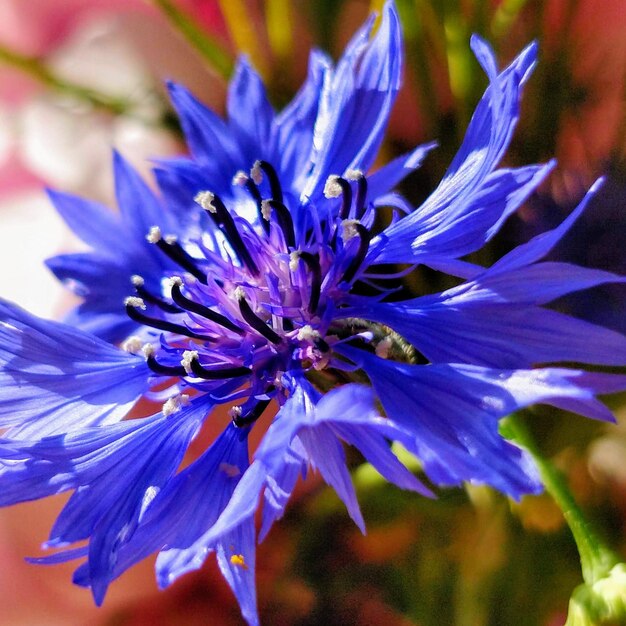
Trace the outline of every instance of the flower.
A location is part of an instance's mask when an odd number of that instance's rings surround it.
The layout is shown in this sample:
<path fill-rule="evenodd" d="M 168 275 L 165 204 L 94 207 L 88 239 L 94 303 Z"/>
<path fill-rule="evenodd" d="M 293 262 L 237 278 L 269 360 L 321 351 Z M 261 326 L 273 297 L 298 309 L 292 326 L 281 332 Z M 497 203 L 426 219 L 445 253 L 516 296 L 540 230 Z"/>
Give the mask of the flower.
<path fill-rule="evenodd" d="M 336 490 L 358 527 L 365 529 L 341 442 L 354 446 L 390 483 L 429 496 L 433 493 L 395 457 L 388 444 L 396 440 L 421 460 L 426 475 L 434 484 L 486 483 L 516 498 L 542 489 L 528 455 L 498 434 L 498 420 L 518 409 L 539 401 L 606 421 L 614 418 L 595 395 L 626 388 L 626 377 L 536 364 L 571 362 L 617 365 L 626 364 L 626 336 L 541 307 L 565 293 L 624 279 L 611 273 L 541 260 L 568 230 L 599 185 L 560 226 L 513 250 L 487 269 L 460 259 L 483 246 L 553 168 L 553 163 L 516 168 L 497 168 L 516 124 L 522 87 L 535 64 L 536 46 L 531 44 L 500 74 L 488 45 L 475 36 L 471 46 L 490 79 L 460 150 L 436 191 L 416 210 L 391 190 L 434 146 L 422 146 L 369 175 L 400 81 L 402 66 L 401 34 L 395 6 L 387 2 L 377 34 L 371 38 L 372 18 L 356 35 L 335 68 L 322 52 L 313 52 L 307 81 L 290 105 L 276 116 L 255 71 L 242 58 L 230 88 L 226 121 L 213 114 L 177 84 L 170 87 L 192 156 L 158 162 L 158 197 L 119 154 L 114 157 L 119 215 L 93 202 L 56 192 L 50 195 L 60 214 L 92 250 L 50 259 L 51 270 L 85 299 L 64 324 L 41 320 L 7 302 L 0 305 L 0 425 L 8 430 L 0 441 L 0 504 L 7 505 L 73 489 L 44 547 L 68 549 L 34 561 L 52 563 L 82 557 L 73 581 L 90 588 L 100 604 L 111 581 L 139 560 L 157 551 L 157 579 L 162 588 L 202 563 L 212 551 L 249 624 L 259 624 L 254 583 L 257 508 L 262 501 L 261 538 L 281 516 L 299 476 L 312 467 Z M 378 283 L 400 277 L 375 266 L 393 263 L 422 264 L 464 279 L 446 292 L 399 301 L 394 289 Z M 232 421 L 197 460 L 179 469 L 187 448 L 217 404 L 228 404 Z M 279 409 L 250 461 L 248 436 L 272 401 Z M 151 415 L 124 420 L 140 397 L 163 405 Z M 391 223 L 384 225 L 381 207 L 395 209 Z"/>

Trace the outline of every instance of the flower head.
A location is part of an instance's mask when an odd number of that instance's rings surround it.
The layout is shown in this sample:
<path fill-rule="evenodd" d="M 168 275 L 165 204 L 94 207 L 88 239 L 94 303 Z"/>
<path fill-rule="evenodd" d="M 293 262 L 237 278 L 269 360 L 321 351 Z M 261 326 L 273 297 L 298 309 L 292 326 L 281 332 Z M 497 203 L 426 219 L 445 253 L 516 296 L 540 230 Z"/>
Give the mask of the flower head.
<path fill-rule="evenodd" d="M 119 216 L 93 203 L 53 192 L 52 199 L 65 219 L 94 250 L 50 259 L 49 266 L 85 299 L 65 325 L 39 320 L 9 303 L 2 304 L 0 425 L 8 429 L 1 443 L 0 504 L 75 490 L 53 527 L 47 548 L 88 540 L 87 545 L 39 559 L 45 563 L 83 557 L 73 580 L 90 588 L 100 604 L 111 581 L 139 560 L 157 551 L 157 578 L 162 587 L 198 566 L 213 552 L 249 623 L 258 624 L 254 583 L 257 508 L 262 504 L 262 537 L 282 513 L 299 476 L 312 467 L 336 490 L 359 528 L 365 528 L 347 467 L 342 442 L 354 446 L 390 483 L 430 496 L 432 492 L 401 464 L 388 445 L 397 440 L 421 460 L 426 475 L 434 484 L 487 483 L 516 498 L 542 489 L 528 455 L 498 435 L 499 418 L 538 401 L 607 421 L 613 416 L 594 395 L 626 388 L 626 377 L 535 365 L 568 361 L 613 365 L 626 363 L 626 337 L 541 307 L 565 293 L 623 279 L 610 273 L 539 261 L 567 231 L 587 200 L 563 224 L 512 251 L 487 269 L 460 259 L 483 246 L 551 170 L 554 164 L 498 169 L 517 120 L 521 90 L 535 63 L 536 47 L 531 44 L 500 74 L 489 47 L 476 37 L 471 44 L 490 81 L 458 153 L 437 190 L 416 210 L 391 190 L 433 147 L 423 146 L 370 174 L 399 83 L 402 65 L 400 28 L 393 3 L 387 2 L 378 32 L 371 37 L 372 19 L 358 32 L 335 68 L 322 53 L 313 52 L 308 79 L 290 106 L 276 116 L 253 69 L 242 59 L 229 92 L 227 121 L 218 118 L 178 85 L 171 88 L 192 156 L 161 162 L 156 171 L 161 194 L 158 198 L 119 155 L 114 156 Z M 422 264 L 464 279 L 456 288 L 399 302 L 392 285 L 400 274 L 385 274 L 381 265 L 392 263 Z M 233 421 L 197 460 L 180 470 L 182 456 L 215 405 L 227 405 Z M 252 458 L 248 455 L 248 436 L 272 402 L 279 409 Z M 122 419 L 141 396 L 163 406 L 146 418 Z M 380 207 L 391 207 L 397 213 L 387 226 L 377 217 Z M 351 383 L 354 374 L 371 385 Z"/>

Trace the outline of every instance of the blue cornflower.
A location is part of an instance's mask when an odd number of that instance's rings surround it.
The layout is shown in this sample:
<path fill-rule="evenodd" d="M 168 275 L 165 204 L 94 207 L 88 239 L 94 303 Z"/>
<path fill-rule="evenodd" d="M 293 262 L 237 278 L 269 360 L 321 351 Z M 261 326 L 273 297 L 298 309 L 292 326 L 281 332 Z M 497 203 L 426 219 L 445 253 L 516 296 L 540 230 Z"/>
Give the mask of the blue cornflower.
<path fill-rule="evenodd" d="M 118 154 L 114 158 L 119 214 L 75 197 L 54 193 L 51 198 L 68 223 L 93 250 L 50 259 L 50 268 L 85 299 L 65 324 L 41 320 L 8 303 L 0 303 L 0 425 L 7 430 L 0 442 L 0 504 L 7 505 L 73 489 L 45 547 L 78 546 L 35 561 L 51 563 L 82 557 L 73 581 L 90 588 L 100 604 L 111 581 L 139 560 L 157 551 L 157 578 L 162 587 L 201 565 L 212 551 L 249 624 L 258 624 L 254 579 L 256 538 L 255 513 L 262 501 L 261 539 L 282 514 L 298 478 L 312 467 L 336 490 L 359 528 L 365 528 L 347 467 L 342 441 L 355 447 L 391 483 L 429 496 L 433 493 L 400 463 L 388 444 L 396 440 L 418 457 L 433 484 L 486 483 L 515 498 L 542 490 L 530 457 L 497 433 L 500 418 L 538 401 L 603 420 L 614 419 L 596 395 L 626 388 L 626 377 L 536 364 L 571 362 L 626 365 L 626 336 L 541 307 L 569 292 L 624 279 L 610 273 L 541 260 L 567 231 L 597 187 L 560 226 L 513 250 L 487 269 L 460 258 L 482 247 L 554 167 L 553 163 L 516 168 L 498 168 L 517 121 L 521 91 L 535 64 L 536 46 L 531 44 L 501 73 L 487 44 L 474 36 L 471 46 L 490 79 L 461 148 L 436 191 L 416 210 L 391 190 L 433 147 L 424 145 L 369 175 L 400 81 L 402 65 L 401 34 L 394 4 L 388 2 L 377 34 L 371 39 L 372 19 L 358 32 L 335 68 L 321 52 L 313 52 L 308 79 L 291 104 L 276 116 L 253 69 L 242 59 L 230 88 L 226 122 L 209 111 L 180 86 L 170 87 L 192 156 L 158 163 L 158 198 Z M 459 285 L 444 292 L 402 300 L 378 281 L 400 278 L 383 270 L 390 263 L 428 266 L 463 279 Z M 184 453 L 216 405 L 228 405 L 232 421 L 200 457 L 180 470 Z M 251 460 L 248 447 L 249 435 L 271 402 L 279 409 Z M 160 405 L 144 417 L 123 420 L 140 398 Z M 396 210 L 386 227 L 380 207 Z"/>

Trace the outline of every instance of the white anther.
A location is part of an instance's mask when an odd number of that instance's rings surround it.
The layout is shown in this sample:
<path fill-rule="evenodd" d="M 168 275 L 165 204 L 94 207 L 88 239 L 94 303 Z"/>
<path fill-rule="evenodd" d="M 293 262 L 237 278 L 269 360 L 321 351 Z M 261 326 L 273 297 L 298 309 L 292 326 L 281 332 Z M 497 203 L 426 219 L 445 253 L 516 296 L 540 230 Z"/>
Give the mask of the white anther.
<path fill-rule="evenodd" d="M 232 406 L 227 412 L 228 416 L 232 419 L 234 420 L 242 416 L 242 410 L 241 406 Z"/>
<path fill-rule="evenodd" d="M 149 343 L 145 343 L 142 347 L 141 350 L 143 354 L 146 359 L 154 355 L 155 351 L 155 348 L 153 344 Z"/>
<path fill-rule="evenodd" d="M 143 299 L 139 297 L 135 296 L 128 296 L 124 301 L 124 306 L 130 306 L 134 308 L 140 308 L 143 310 L 147 309 Z"/>
<path fill-rule="evenodd" d="M 341 224 L 342 228 L 342 238 L 344 241 L 348 241 L 353 238 L 358 236 L 358 231 L 356 227 L 362 223 L 358 220 L 352 219 L 343 220 Z"/>
<path fill-rule="evenodd" d="M 192 376 L 193 372 L 191 368 L 192 362 L 198 360 L 198 352 L 194 350 L 188 350 L 183 352 L 181 364 L 187 373 Z"/>
<path fill-rule="evenodd" d="M 233 478 L 238 476 L 241 474 L 241 470 L 235 465 L 224 462 L 219 464 L 219 470 L 226 474 L 229 478 Z"/>
<path fill-rule="evenodd" d="M 312 342 L 321 337 L 320 333 L 311 326 L 307 324 L 299 329 L 296 337 L 300 341 L 305 341 Z"/>
<path fill-rule="evenodd" d="M 330 362 L 330 355 L 324 354 L 313 362 L 313 368 L 317 371 L 322 371 L 327 367 Z"/>
<path fill-rule="evenodd" d="M 127 352 L 136 355 L 141 353 L 143 345 L 143 340 L 138 336 L 134 335 L 127 338 L 122 344 L 122 349 Z"/>
<path fill-rule="evenodd" d="M 345 172 L 345 179 L 352 181 L 356 181 L 362 178 L 363 178 L 364 175 L 362 171 L 358 169 L 350 169 Z"/>
<path fill-rule="evenodd" d="M 232 185 L 237 186 L 244 186 L 249 179 L 248 175 L 243 171 L 239 170 L 233 177 L 232 181 Z"/>
<path fill-rule="evenodd" d="M 174 286 L 182 287 L 184 283 L 183 282 L 182 278 L 178 276 L 173 276 L 168 278 L 167 278 L 165 282 L 166 287 L 171 290 Z"/>
<path fill-rule="evenodd" d="M 289 267 L 290 271 L 295 272 L 297 269 L 299 264 L 300 256 L 300 252 L 298 251 L 294 251 L 290 253 L 289 260 Z"/>
<path fill-rule="evenodd" d="M 173 234 L 169 234 L 164 236 L 164 239 L 167 244 L 170 245 L 177 243 L 178 239 L 179 238 L 175 235 Z"/>
<path fill-rule="evenodd" d="M 284 386 L 282 380 L 285 373 L 284 371 L 279 370 L 275 373 L 275 377 L 273 383 L 274 387 L 278 390 L 278 389 L 282 389 Z"/>
<path fill-rule="evenodd" d="M 188 394 L 181 394 L 170 398 L 163 404 L 162 409 L 162 413 L 164 417 L 168 417 L 172 414 L 178 411 L 183 407 L 188 405 L 190 401 Z"/>
<path fill-rule="evenodd" d="M 194 201 L 198 204 L 204 209 L 212 213 L 214 213 L 218 210 L 214 204 L 215 194 L 209 191 L 201 191 L 194 196 Z"/>
<path fill-rule="evenodd" d="M 254 183 L 258 185 L 263 181 L 263 171 L 261 167 L 260 159 L 254 162 L 253 166 L 250 171 L 250 175 Z"/>
<path fill-rule="evenodd" d="M 162 237 L 160 227 L 156 226 L 151 227 L 149 232 L 146 236 L 146 240 L 150 243 L 154 244 L 160 241 Z"/>
<path fill-rule="evenodd" d="M 234 298 L 238 301 L 247 299 L 246 298 L 246 293 L 244 289 L 240 286 L 239 286 L 234 290 L 233 294 Z"/>
<path fill-rule="evenodd" d="M 270 220 L 271 214 L 273 209 L 272 208 L 269 200 L 263 200 L 261 204 L 261 213 L 264 219 L 268 221 Z"/>
<path fill-rule="evenodd" d="M 387 359 L 389 356 L 393 342 L 390 336 L 387 336 L 381 340 L 376 346 L 375 350 L 375 354 L 380 358 Z"/>
<path fill-rule="evenodd" d="M 324 188 L 323 192 L 325 197 L 329 199 L 334 198 L 340 197 L 342 194 L 342 188 L 338 181 L 339 181 L 339 177 L 335 175 L 332 175 L 327 178 Z"/>
<path fill-rule="evenodd" d="M 138 275 L 134 275 L 132 276 L 131 277 L 131 282 L 133 286 L 138 287 L 142 287 L 144 284 L 144 278 Z"/>

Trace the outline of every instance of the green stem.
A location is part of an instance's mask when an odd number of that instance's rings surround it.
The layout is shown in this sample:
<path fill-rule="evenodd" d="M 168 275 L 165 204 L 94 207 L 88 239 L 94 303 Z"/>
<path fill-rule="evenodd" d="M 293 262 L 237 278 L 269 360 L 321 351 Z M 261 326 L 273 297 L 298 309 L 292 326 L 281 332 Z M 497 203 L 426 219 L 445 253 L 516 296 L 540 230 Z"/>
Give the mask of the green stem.
<path fill-rule="evenodd" d="M 170 0 L 147 0 L 154 4 L 163 14 L 169 22 L 190 44 L 216 72 L 226 80 L 231 76 L 234 64 L 231 56 L 217 42 L 212 39 L 188 16 L 183 12 Z"/>
<path fill-rule="evenodd" d="M 98 108 L 103 109 L 115 115 L 125 114 L 129 107 L 128 103 L 122 100 L 109 97 L 93 90 L 64 80 L 51 71 L 39 58 L 23 55 L 6 47 L 0 45 L 0 62 L 13 67 L 48 87 L 77 98 L 88 102 Z"/>
<path fill-rule="evenodd" d="M 608 548 L 598 536 L 576 502 L 564 476 L 550 461 L 543 456 L 521 418 L 519 414 L 512 414 L 506 421 L 504 428 L 507 436 L 529 452 L 536 464 L 545 487 L 561 510 L 575 540 L 580 557 L 583 577 L 586 583 L 592 584 L 606 576 L 613 566 L 619 562 L 619 558 Z"/>

